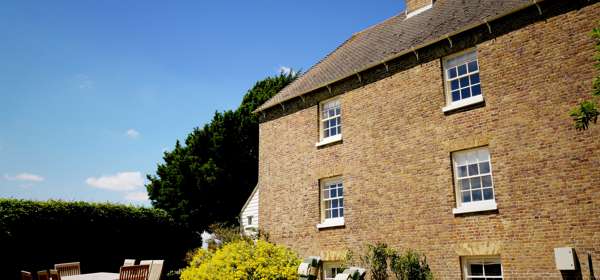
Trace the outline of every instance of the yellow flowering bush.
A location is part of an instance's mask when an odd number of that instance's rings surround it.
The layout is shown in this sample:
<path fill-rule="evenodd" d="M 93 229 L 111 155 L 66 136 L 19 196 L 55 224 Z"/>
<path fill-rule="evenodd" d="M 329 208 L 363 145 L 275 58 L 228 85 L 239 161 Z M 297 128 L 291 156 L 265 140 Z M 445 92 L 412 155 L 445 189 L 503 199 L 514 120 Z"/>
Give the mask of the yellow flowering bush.
<path fill-rule="evenodd" d="M 255 242 L 242 240 L 233 242 L 227 244 L 213 252 L 203 249 L 198 249 L 194 254 L 187 268 L 182 271 L 181 280 L 266 280 L 280 280 L 297 279 L 297 268 L 301 261 L 294 252 L 287 248 L 264 241 L 260 240 Z"/>

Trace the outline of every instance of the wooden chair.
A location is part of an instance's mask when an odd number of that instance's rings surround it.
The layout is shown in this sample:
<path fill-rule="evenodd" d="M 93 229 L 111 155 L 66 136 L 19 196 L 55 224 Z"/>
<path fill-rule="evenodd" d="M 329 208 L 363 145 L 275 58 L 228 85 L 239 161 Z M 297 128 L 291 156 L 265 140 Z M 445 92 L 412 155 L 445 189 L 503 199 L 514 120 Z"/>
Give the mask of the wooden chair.
<path fill-rule="evenodd" d="M 120 267 L 119 280 L 147 280 L 147 279 L 149 272 L 149 265 L 135 265 L 133 266 L 124 266 Z"/>
<path fill-rule="evenodd" d="M 141 262 L 140 260 L 140 265 L 149 265 L 150 267 L 149 271 L 148 280 L 159 280 L 161 275 L 164 262 L 164 260 L 142 260 Z"/>
<path fill-rule="evenodd" d="M 37 274 L 37 279 L 40 280 L 49 280 L 49 276 L 48 271 L 44 270 L 42 271 L 38 271 Z"/>
<path fill-rule="evenodd" d="M 25 271 L 21 271 L 21 280 L 32 280 L 32 274 L 29 272 Z"/>
<path fill-rule="evenodd" d="M 53 280 L 61 280 L 61 279 L 60 275 L 56 269 L 50 269 L 49 273 L 50 275 L 50 279 Z"/>
<path fill-rule="evenodd" d="M 135 265 L 135 261 L 137 260 L 133 259 L 125 259 L 124 262 L 123 266 L 130 266 Z"/>
<path fill-rule="evenodd" d="M 70 262 L 72 263 L 67 263 L 55 264 L 55 268 L 60 276 L 68 276 L 77 275 L 81 274 L 80 267 L 80 263 L 78 262 Z"/>

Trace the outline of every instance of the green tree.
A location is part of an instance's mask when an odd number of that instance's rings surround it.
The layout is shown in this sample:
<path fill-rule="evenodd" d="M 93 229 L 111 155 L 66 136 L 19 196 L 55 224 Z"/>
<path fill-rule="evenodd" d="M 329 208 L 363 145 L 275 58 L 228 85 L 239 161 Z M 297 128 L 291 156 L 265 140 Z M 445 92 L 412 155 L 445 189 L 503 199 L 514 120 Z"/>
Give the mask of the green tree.
<path fill-rule="evenodd" d="M 282 73 L 258 82 L 246 93 L 240 106 L 234 111 L 216 112 L 211 122 L 200 128 L 195 128 L 187 137 L 184 145 L 177 141 L 173 150 L 164 153 L 163 157 L 164 163 L 158 164 L 156 174 L 147 176 L 149 182 L 146 186 L 151 201 L 154 207 L 164 209 L 178 221 L 194 230 L 203 230 L 213 223 L 237 223 L 236 217 L 257 182 L 258 176 L 258 118 L 253 111 L 296 78 L 297 74 L 292 72 L 288 74 Z"/>
<path fill-rule="evenodd" d="M 600 97 L 600 75 L 594 79 L 592 90 L 592 99 L 583 101 L 577 106 L 571 110 L 570 115 L 574 120 L 576 129 L 580 130 L 584 130 L 588 129 L 590 123 L 596 123 L 599 115 L 600 115 L 600 111 L 597 99 Z M 592 32 L 592 36 L 596 43 L 595 47 L 596 53 L 595 58 L 596 62 L 595 67 L 600 71 L 600 28 L 594 28 Z"/>

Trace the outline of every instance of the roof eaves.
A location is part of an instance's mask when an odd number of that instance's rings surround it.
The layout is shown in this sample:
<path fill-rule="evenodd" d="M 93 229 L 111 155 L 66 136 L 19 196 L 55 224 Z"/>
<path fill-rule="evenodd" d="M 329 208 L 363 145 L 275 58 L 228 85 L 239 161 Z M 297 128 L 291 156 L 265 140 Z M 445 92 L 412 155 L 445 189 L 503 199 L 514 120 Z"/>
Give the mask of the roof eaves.
<path fill-rule="evenodd" d="M 406 49 L 388 57 L 378 62 L 372 63 L 355 72 L 359 73 L 374 67 L 380 65 L 407 54 L 444 40 L 448 38 L 480 26 L 485 24 L 489 27 L 489 22 L 505 17 L 533 6 L 537 6 L 545 0 L 530 0 L 532 1 L 528 4 L 517 8 L 505 13 L 481 19 L 481 22 L 469 25 L 452 32 L 447 33 L 439 37 L 414 46 L 410 49 Z M 337 79 L 323 83 L 308 90 L 304 90 L 301 94 L 275 101 L 272 105 L 268 101 L 252 112 L 257 113 L 276 106 L 300 96 L 306 95 L 308 93 L 323 88 L 352 76 L 356 74 L 354 74 L 343 76 Z M 339 46 L 332 52 L 319 61 L 319 62 L 311 67 L 306 73 L 323 61 L 348 42 L 356 35 L 361 34 L 364 30 L 363 31 L 356 33 L 349 39 Z"/>

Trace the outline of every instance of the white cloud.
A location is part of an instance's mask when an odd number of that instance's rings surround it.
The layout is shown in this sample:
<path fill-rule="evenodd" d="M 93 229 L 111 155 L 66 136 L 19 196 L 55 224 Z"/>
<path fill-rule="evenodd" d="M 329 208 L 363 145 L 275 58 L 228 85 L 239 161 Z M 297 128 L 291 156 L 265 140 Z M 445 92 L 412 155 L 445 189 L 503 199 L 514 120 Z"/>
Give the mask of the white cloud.
<path fill-rule="evenodd" d="M 146 192 L 130 192 L 125 195 L 125 199 L 129 201 L 138 202 L 148 201 L 148 196 Z"/>
<path fill-rule="evenodd" d="M 80 89 L 90 89 L 94 87 L 94 82 L 89 76 L 82 74 L 77 74 L 79 75 L 75 75 L 74 81 L 75 79 L 75 85 Z"/>
<path fill-rule="evenodd" d="M 114 191 L 132 191 L 144 185 L 144 180 L 140 172 L 120 172 L 113 175 L 107 175 L 96 178 L 97 177 L 91 177 L 87 178 L 85 182 L 89 185 L 93 187 Z"/>
<path fill-rule="evenodd" d="M 34 174 L 25 172 L 23 173 L 18 174 L 15 176 L 10 176 L 6 174 L 4 177 L 6 180 L 15 181 L 20 181 L 37 182 L 41 182 L 45 180 L 45 178 L 39 175 Z"/>
<path fill-rule="evenodd" d="M 131 139 L 136 139 L 140 136 L 140 132 L 134 129 L 128 129 L 125 133 L 125 135 Z"/>
<path fill-rule="evenodd" d="M 291 73 L 291 74 L 295 74 L 297 72 L 295 71 L 290 67 L 284 66 L 280 66 L 278 70 L 280 74 L 281 73 L 282 73 L 286 75 L 287 75 Z"/>

